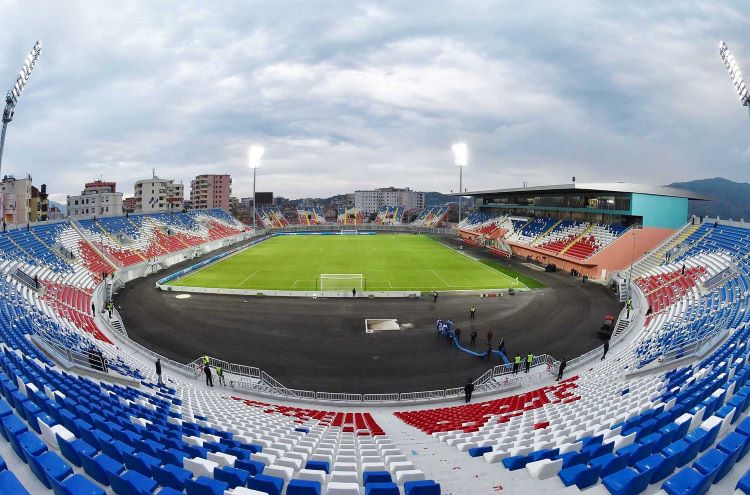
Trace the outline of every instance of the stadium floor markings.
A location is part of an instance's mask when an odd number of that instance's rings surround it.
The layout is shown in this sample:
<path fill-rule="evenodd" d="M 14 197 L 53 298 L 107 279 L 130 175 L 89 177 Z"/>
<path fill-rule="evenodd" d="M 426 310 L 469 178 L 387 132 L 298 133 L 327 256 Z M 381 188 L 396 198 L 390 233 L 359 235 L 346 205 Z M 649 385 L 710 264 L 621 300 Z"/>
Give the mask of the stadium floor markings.
<path fill-rule="evenodd" d="M 257 273 L 262 270 L 261 269 L 257 270 L 247 277 L 235 285 L 238 287 L 242 286 L 243 284 L 257 274 Z"/>
<path fill-rule="evenodd" d="M 447 283 L 443 277 L 442 277 L 434 270 L 429 270 L 436 276 L 446 285 L 444 286 L 449 286 L 451 285 Z"/>

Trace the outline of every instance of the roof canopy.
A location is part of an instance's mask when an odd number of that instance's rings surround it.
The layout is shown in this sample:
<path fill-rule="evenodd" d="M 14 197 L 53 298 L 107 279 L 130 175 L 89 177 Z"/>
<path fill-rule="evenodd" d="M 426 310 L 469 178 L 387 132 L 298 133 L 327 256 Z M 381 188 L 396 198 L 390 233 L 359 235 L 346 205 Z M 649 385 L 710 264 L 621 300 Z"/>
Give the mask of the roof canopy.
<path fill-rule="evenodd" d="M 619 182 L 611 183 L 574 183 L 557 185 L 541 186 L 535 186 L 503 189 L 472 191 L 461 193 L 452 193 L 453 196 L 482 196 L 494 194 L 499 195 L 518 193 L 575 193 L 597 192 L 604 193 L 608 192 L 625 193 L 635 193 L 662 196 L 686 198 L 692 200 L 709 200 L 705 197 L 685 190 L 668 187 Z"/>

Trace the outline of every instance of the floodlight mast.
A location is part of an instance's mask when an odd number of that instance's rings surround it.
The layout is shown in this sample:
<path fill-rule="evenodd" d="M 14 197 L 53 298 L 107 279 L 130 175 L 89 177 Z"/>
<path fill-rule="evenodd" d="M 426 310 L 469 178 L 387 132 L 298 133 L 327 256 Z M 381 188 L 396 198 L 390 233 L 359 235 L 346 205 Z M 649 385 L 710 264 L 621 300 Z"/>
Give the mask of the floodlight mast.
<path fill-rule="evenodd" d="M 5 106 L 2 118 L 2 130 L 0 136 L 0 171 L 2 167 L 2 162 L 7 126 L 12 120 L 14 116 L 15 107 L 25 86 L 37 60 L 41 52 L 41 41 L 37 41 L 32 48 L 30 52 L 26 57 L 18 75 L 16 82 L 6 95 L 5 100 Z"/>
<path fill-rule="evenodd" d="M 452 146 L 452 150 L 454 159 L 454 163 L 459 169 L 459 185 L 458 208 L 458 223 L 460 223 L 462 218 L 462 194 L 463 190 L 462 181 L 462 172 L 464 167 L 468 165 L 469 153 L 467 144 L 463 142 L 459 142 Z"/>
<path fill-rule="evenodd" d="M 256 193 L 256 170 L 261 167 L 263 157 L 265 150 L 262 146 L 256 145 L 251 145 L 248 152 L 248 158 L 249 166 L 253 171 L 253 236 L 256 236 L 256 218 L 257 214 Z"/>
<path fill-rule="evenodd" d="M 729 73 L 730 77 L 737 92 L 742 105 L 748 108 L 749 113 L 750 115 L 750 92 L 744 80 L 741 67 L 725 42 L 721 40 L 719 47 L 720 48 L 719 53 Z"/>

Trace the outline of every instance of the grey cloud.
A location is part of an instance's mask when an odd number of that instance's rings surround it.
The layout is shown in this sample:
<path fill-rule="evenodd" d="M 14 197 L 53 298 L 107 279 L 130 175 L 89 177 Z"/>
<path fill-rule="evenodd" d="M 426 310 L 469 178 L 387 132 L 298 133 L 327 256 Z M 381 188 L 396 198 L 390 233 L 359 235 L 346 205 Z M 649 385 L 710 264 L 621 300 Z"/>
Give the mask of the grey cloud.
<path fill-rule="evenodd" d="M 448 192 L 458 187 L 448 148 L 454 139 L 468 140 L 473 159 L 463 178 L 467 188 L 567 181 L 572 174 L 583 180 L 625 180 L 658 184 L 717 175 L 750 181 L 747 114 L 740 107 L 716 51 L 719 39 L 726 39 L 739 58 L 750 64 L 746 6 L 744 1 L 603 2 L 571 0 L 563 2 L 279 2 L 1 2 L 0 12 L 11 14 L 11 27 L 0 33 L 0 86 L 11 84 L 18 65 L 37 37 L 45 42 L 44 52 L 10 127 L 2 172 L 30 173 L 60 197 L 80 190 L 83 182 L 99 175 L 117 181 L 126 193 L 155 167 L 159 175 L 188 182 L 196 173 L 233 173 L 235 194 L 248 195 L 251 186 L 245 160 L 248 143 L 263 142 L 269 150 L 257 186 L 287 196 L 327 195 L 359 188 L 395 185 Z"/>

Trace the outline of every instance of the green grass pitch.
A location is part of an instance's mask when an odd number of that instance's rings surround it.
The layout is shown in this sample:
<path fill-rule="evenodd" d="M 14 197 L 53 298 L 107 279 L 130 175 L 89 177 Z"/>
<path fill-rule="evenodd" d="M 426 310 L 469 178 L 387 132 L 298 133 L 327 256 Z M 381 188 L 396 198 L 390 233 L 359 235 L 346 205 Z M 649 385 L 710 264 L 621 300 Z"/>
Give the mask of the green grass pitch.
<path fill-rule="evenodd" d="M 525 288 L 529 285 L 534 286 L 534 281 L 523 277 L 518 281 L 514 272 L 489 263 L 477 261 L 439 243 L 428 236 L 409 234 L 379 234 L 375 235 L 324 235 L 276 236 L 248 249 L 169 283 L 175 286 L 183 286 L 236 289 L 320 291 L 319 274 L 363 274 L 366 291 L 414 291 Z M 330 290 L 351 290 L 352 283 L 331 281 Z"/>

